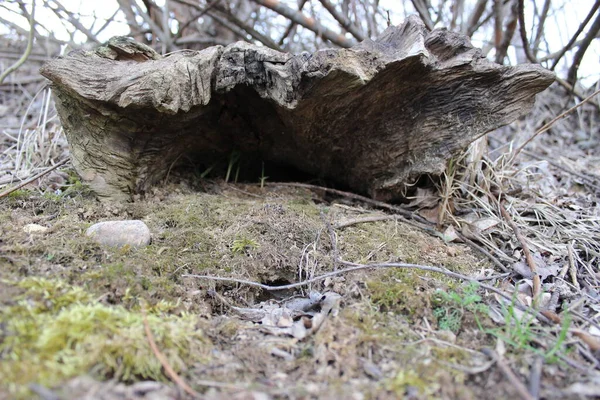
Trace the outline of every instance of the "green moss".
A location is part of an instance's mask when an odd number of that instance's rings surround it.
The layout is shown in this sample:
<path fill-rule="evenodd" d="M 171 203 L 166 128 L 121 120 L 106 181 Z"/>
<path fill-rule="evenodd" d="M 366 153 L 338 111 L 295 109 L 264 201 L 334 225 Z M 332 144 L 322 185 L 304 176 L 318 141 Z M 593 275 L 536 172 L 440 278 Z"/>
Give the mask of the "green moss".
<path fill-rule="evenodd" d="M 28 190 L 24 189 L 17 189 L 9 194 L 7 197 L 8 199 L 19 200 L 26 199 L 32 195 L 32 192 Z"/>
<path fill-rule="evenodd" d="M 61 281 L 38 278 L 26 278 L 19 282 L 2 282 L 6 285 L 20 287 L 24 292 L 16 297 L 11 304 L 0 309 L 0 325 L 4 327 L 4 336 L 0 344 L 0 374 L 4 377 L 0 385 L 17 397 L 28 397 L 26 385 L 31 382 L 52 386 L 85 372 L 91 372 L 99 378 L 113 378 L 124 381 L 136 379 L 149 379 L 164 380 L 160 363 L 151 350 L 144 330 L 143 315 L 140 311 L 128 310 L 121 306 L 108 306 L 97 301 L 81 287 L 69 285 Z M 149 309 L 147 319 L 159 348 L 163 349 L 170 364 L 176 371 L 180 371 L 193 362 L 205 357 L 211 345 L 197 327 L 198 321 L 196 317 L 186 314 L 179 316 L 165 314 L 175 306 L 166 302 L 160 303 Z"/>
<path fill-rule="evenodd" d="M 42 198 L 48 200 L 52 202 L 61 202 L 62 200 L 62 194 L 59 192 L 47 191 L 42 194 Z"/>
<path fill-rule="evenodd" d="M 426 291 L 418 274 L 413 271 L 399 269 L 386 272 L 379 278 L 368 281 L 367 285 L 372 303 L 378 307 L 381 311 L 390 311 L 407 315 L 412 317 L 416 314 L 420 314 L 429 308 L 430 300 L 430 296 L 428 291 Z"/>
<path fill-rule="evenodd" d="M 395 377 L 388 382 L 386 389 L 393 392 L 399 398 L 404 398 L 407 392 L 415 390 L 421 395 L 430 395 L 435 392 L 437 388 L 432 387 L 429 383 L 413 370 L 403 369 L 396 373 Z"/>

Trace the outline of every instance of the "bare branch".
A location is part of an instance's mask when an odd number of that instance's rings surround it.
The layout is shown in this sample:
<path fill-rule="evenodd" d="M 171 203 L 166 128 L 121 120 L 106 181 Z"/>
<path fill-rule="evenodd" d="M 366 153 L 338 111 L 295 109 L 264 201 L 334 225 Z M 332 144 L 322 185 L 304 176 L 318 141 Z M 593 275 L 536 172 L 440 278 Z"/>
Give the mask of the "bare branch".
<path fill-rule="evenodd" d="M 545 21 L 546 21 L 550 8 L 551 0 L 546 0 L 543 7 L 541 14 L 539 18 L 536 33 L 534 39 L 533 47 L 532 49 L 534 56 L 536 56 L 543 36 L 544 36 Z"/>
<path fill-rule="evenodd" d="M 0 194 L 0 198 L 5 197 L 17 190 L 31 183 L 44 176 L 50 172 L 65 164 L 70 160 L 64 159 L 53 166 L 48 168 L 32 177 L 20 183 L 14 187 L 7 189 Z"/>
<path fill-rule="evenodd" d="M 289 36 L 290 36 L 297 26 L 296 22 L 291 21 L 288 27 L 284 33 L 281 37 L 279 44 L 280 46 L 284 44 L 285 39 Z M 307 1 L 308 0 L 301 0 L 299 1 L 298 12 L 302 11 L 303 8 Z"/>
<path fill-rule="evenodd" d="M 413 6 L 429 30 L 433 30 L 434 26 L 434 24 L 431 18 L 428 7 L 427 6 L 424 2 L 423 0 L 411 0 Z"/>
<path fill-rule="evenodd" d="M 328 0 L 319 0 L 323 6 L 340 24 L 345 30 L 353 35 L 357 40 L 362 41 L 365 39 L 364 35 L 360 32 L 359 28 L 354 25 L 349 19 L 336 10 L 335 6 Z"/>
<path fill-rule="evenodd" d="M 119 12 L 120 10 L 118 7 L 111 17 L 106 20 L 105 22 L 94 34 L 96 37 L 105 29 L 112 23 L 114 22 L 114 19 Z"/>
<path fill-rule="evenodd" d="M 476 4 L 473 8 L 472 12 L 469 18 L 468 23 L 464 30 L 465 34 L 466 33 L 470 38 L 476 30 L 479 22 L 487 6 L 488 0 L 478 0 Z"/>
<path fill-rule="evenodd" d="M 141 10 L 137 3 L 133 2 L 132 4 L 134 10 L 137 10 L 138 15 L 140 15 L 149 26 L 153 34 L 159 38 L 162 42 L 167 44 L 167 47 L 170 51 L 172 46 L 171 39 L 170 40 L 168 33 L 164 32 L 162 28 L 151 18 L 151 16 Z"/>
<path fill-rule="evenodd" d="M 580 25 L 578 29 L 570 40 L 555 58 L 553 63 L 550 69 L 553 70 L 555 69 L 558 63 L 565 53 L 572 48 L 577 38 L 581 33 L 585 27 L 589 22 L 600 6 L 600 0 L 597 0 L 588 14 L 584 20 Z"/>
<path fill-rule="evenodd" d="M 232 13 L 220 6 L 213 7 L 219 12 L 223 14 L 228 21 L 232 23 L 246 32 L 255 39 L 266 46 L 275 50 L 280 51 L 284 51 L 272 39 L 262 34 L 249 25 L 242 21 Z M 215 12 L 209 12 L 210 16 L 214 18 L 215 16 Z"/>
<path fill-rule="evenodd" d="M 132 35 L 136 40 L 141 42 L 144 38 L 142 32 L 142 30 L 136 20 L 136 14 L 133 8 L 134 6 L 132 0 L 117 0 L 120 8 L 124 13 Z"/>
<path fill-rule="evenodd" d="M 220 0 L 213 0 L 204 7 L 201 7 L 195 4 L 192 5 L 182 1 L 174 0 L 176 2 L 190 6 L 194 8 L 200 12 L 193 15 L 187 22 L 180 24 L 179 29 L 175 37 L 176 40 L 182 37 L 183 33 L 188 26 L 192 23 L 196 21 L 211 10 L 218 2 Z"/>
<path fill-rule="evenodd" d="M 452 16 L 451 20 L 450 27 L 451 30 L 455 30 L 456 28 L 459 15 L 462 15 L 464 6 L 464 0 L 455 0 L 453 4 L 452 5 Z M 464 24 L 464 21 L 460 22 Z"/>
<path fill-rule="evenodd" d="M 96 37 L 97 36 L 84 26 L 78 19 L 74 17 L 72 13 L 66 10 L 62 4 L 56 0 L 52 0 L 56 7 L 53 7 L 48 4 L 48 8 L 50 8 L 61 20 L 65 19 L 60 13 L 61 11 L 66 15 L 66 20 L 75 28 L 85 35 L 89 40 L 95 43 L 100 43 Z"/>
<path fill-rule="evenodd" d="M 251 0 L 256 3 L 266 7 L 291 20 L 307 29 L 312 31 L 322 38 L 330 41 L 338 46 L 348 48 L 355 44 L 343 35 L 334 32 L 320 24 L 317 20 L 307 17 L 302 13 L 294 10 L 276 0 Z"/>
<path fill-rule="evenodd" d="M 600 32 L 600 14 L 599 12 L 591 27 L 574 56 L 572 64 L 568 72 L 567 77 L 567 82 L 574 87 L 577 79 L 577 75 L 580 64 L 586 52 L 592 41 Z"/>
<path fill-rule="evenodd" d="M 516 29 L 518 20 L 518 5 L 516 0 L 512 1 L 510 9 L 510 14 L 508 15 L 506 24 L 500 45 L 496 47 L 496 57 L 495 61 L 502 65 L 507 55 L 508 49 L 510 45 Z"/>
<path fill-rule="evenodd" d="M 220 25 L 224 27 L 245 41 L 247 41 L 249 34 L 243 30 L 228 21 L 215 13 L 209 13 L 209 15 L 212 19 L 214 21 Z"/>
<path fill-rule="evenodd" d="M 5 70 L 0 76 L 0 85 L 7 76 L 18 69 L 21 65 L 25 63 L 32 51 L 35 32 L 35 21 L 34 17 L 35 9 L 35 0 L 32 0 L 32 9 L 29 18 L 30 32 L 29 30 L 27 45 L 25 50 L 23 54 L 19 60 Z"/>
<path fill-rule="evenodd" d="M 501 47 L 503 35 L 503 25 L 502 27 L 503 19 L 503 8 L 504 8 L 502 0 L 494 0 L 494 6 L 493 10 L 494 16 L 494 45 L 497 53 L 499 53 Z"/>
<path fill-rule="evenodd" d="M 528 41 L 525 23 L 524 12 L 524 0 L 518 0 L 518 10 L 519 28 L 523 49 L 526 56 L 529 61 L 533 63 L 538 63 L 534 56 L 531 52 Z"/>

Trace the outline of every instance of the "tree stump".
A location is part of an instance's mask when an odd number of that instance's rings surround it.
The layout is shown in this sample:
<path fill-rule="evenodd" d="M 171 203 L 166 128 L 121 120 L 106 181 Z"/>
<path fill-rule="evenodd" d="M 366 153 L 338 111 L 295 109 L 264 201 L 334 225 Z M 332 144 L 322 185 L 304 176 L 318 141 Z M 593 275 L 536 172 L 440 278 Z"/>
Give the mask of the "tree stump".
<path fill-rule="evenodd" d="M 401 196 L 406 183 L 423 174 L 437 174 L 444 170 L 447 159 L 464 149 L 469 143 L 490 131 L 509 123 L 530 110 L 536 94 L 554 82 L 554 74 L 536 65 L 502 66 L 486 60 L 466 36 L 440 29 L 429 32 L 418 18 L 410 17 L 401 26 L 388 28 L 377 41 L 367 40 L 350 49 L 329 49 L 293 55 L 242 42 L 195 51 L 182 51 L 163 57 L 150 48 L 123 37 L 114 38 L 94 51 L 77 51 L 50 61 L 42 67 L 41 73 L 52 81 L 58 112 L 71 147 L 74 168 L 102 198 L 129 199 L 164 178 L 172 166 L 189 157 L 202 169 L 236 152 L 247 159 L 287 165 L 361 193 L 387 200 Z"/>

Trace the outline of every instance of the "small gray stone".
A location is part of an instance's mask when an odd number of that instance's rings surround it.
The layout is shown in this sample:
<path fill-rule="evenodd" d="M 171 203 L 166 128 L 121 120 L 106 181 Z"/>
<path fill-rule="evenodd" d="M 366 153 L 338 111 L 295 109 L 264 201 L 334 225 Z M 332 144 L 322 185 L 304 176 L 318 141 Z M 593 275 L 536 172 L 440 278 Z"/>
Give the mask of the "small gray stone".
<path fill-rule="evenodd" d="M 121 221 L 109 221 L 97 223 L 86 230 L 86 235 L 92 238 L 97 242 L 104 245 L 116 247 L 121 247 L 127 245 L 134 247 L 140 247 L 148 245 L 151 240 L 150 231 L 146 224 L 139 220 L 125 220 Z"/>

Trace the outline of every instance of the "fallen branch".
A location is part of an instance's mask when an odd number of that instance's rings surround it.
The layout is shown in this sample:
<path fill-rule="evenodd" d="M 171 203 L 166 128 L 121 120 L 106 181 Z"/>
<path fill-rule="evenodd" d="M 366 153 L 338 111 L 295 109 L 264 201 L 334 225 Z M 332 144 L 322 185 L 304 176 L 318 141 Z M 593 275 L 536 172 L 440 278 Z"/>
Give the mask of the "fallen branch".
<path fill-rule="evenodd" d="M 304 281 L 286 285 L 274 286 L 247 280 L 206 275 L 188 274 L 181 275 L 185 278 L 209 279 L 210 280 L 237 283 L 260 288 L 269 291 L 287 290 L 309 285 L 309 284 L 323 280 L 327 278 L 361 270 L 377 268 L 398 268 L 413 269 L 438 273 L 467 282 L 474 283 L 485 289 L 497 294 L 509 301 L 513 302 L 513 297 L 494 287 L 483 283 L 474 278 L 454 272 L 438 267 L 404 263 L 390 263 L 360 264 L 339 260 L 339 263 L 350 267 L 340 270 L 326 273 L 321 275 Z M 546 324 L 552 322 L 539 312 L 515 301 L 514 306 L 523 311 L 531 314 Z"/>
<path fill-rule="evenodd" d="M 342 229 L 357 224 L 390 220 L 399 220 L 410 223 L 413 221 L 406 220 L 404 217 L 397 215 L 386 215 L 382 216 L 376 216 L 354 219 L 334 225 L 336 229 Z M 459 238 L 465 242 L 470 247 L 475 250 L 480 252 L 490 260 L 495 265 L 504 272 L 509 272 L 509 269 L 504 266 L 497 258 L 485 249 L 463 235 L 459 233 Z M 428 231 L 433 228 L 426 227 L 428 228 L 427 233 L 432 233 Z M 417 225 L 417 227 L 422 228 L 421 226 Z"/>
<path fill-rule="evenodd" d="M 529 380 L 528 391 L 534 399 L 540 399 L 540 393 L 542 373 L 544 358 L 543 356 L 538 355 L 535 359 L 532 366 L 530 371 Z"/>
<path fill-rule="evenodd" d="M 0 193 L 0 199 L 7 196 L 17 190 L 42 177 L 50 172 L 67 163 L 69 159 L 64 159 L 53 166 L 43 171 L 29 179 L 23 182 L 12 188 L 6 190 Z"/>
<path fill-rule="evenodd" d="M 503 265 L 498 258 L 484 248 L 484 247 L 480 246 L 473 241 L 466 237 L 462 234 L 457 232 L 460 239 L 464 241 L 467 245 L 486 256 L 489 260 L 501 270 L 506 273 L 513 272 Z"/>
<path fill-rule="evenodd" d="M 396 206 L 364 196 L 353 193 L 331 188 L 311 184 L 283 182 L 279 183 L 273 182 L 266 182 L 265 186 L 283 186 L 304 188 L 314 190 L 319 190 L 366 203 L 381 208 L 393 211 L 409 219 L 427 224 L 428 221 L 416 215 L 412 212 L 403 208 Z"/>
<path fill-rule="evenodd" d="M 381 208 L 395 212 L 400 215 L 394 215 L 378 217 L 366 217 L 366 219 L 349 221 L 346 223 L 336 225 L 335 229 L 341 229 L 356 223 L 368 222 L 372 222 L 389 219 L 402 219 L 403 222 L 422 230 L 431 235 L 439 238 L 439 232 L 436 231 L 427 220 L 406 209 L 356 194 L 339 190 L 315 185 L 299 183 L 264 183 L 268 186 L 282 186 L 299 187 L 314 190 L 321 190 L 344 197 L 360 201 Z M 482 247 L 460 234 L 459 237 L 469 246 L 473 249 L 480 252 L 490 260 L 490 261 L 504 272 L 510 271 L 493 255 Z"/>

